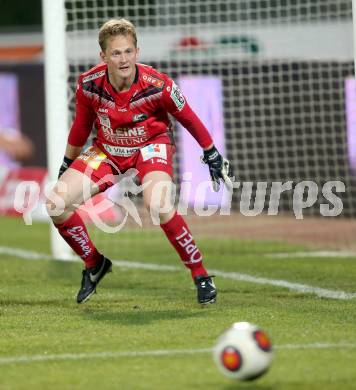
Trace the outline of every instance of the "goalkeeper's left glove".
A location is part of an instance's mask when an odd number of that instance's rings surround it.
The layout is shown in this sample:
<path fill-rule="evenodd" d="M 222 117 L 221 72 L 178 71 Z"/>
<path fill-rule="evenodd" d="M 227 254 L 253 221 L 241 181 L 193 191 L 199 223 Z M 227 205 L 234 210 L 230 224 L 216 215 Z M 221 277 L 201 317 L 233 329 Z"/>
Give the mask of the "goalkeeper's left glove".
<path fill-rule="evenodd" d="M 232 168 L 229 161 L 222 156 L 214 146 L 208 150 L 204 150 L 204 154 L 201 158 L 202 162 L 203 162 L 209 166 L 209 171 L 211 178 L 214 191 L 219 191 L 220 187 L 220 179 L 223 181 L 229 190 L 233 189 L 232 179 L 233 181 L 234 179 Z"/>
<path fill-rule="evenodd" d="M 64 156 L 62 164 L 59 170 L 58 177 L 58 179 L 62 176 L 65 171 L 67 170 L 74 160 L 70 159 L 65 156 Z"/>

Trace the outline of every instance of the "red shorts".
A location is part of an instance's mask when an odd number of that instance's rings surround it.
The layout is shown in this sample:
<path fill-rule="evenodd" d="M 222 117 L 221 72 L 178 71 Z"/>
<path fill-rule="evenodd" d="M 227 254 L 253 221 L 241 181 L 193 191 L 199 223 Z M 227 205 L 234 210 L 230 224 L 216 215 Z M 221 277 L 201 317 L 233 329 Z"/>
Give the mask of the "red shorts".
<path fill-rule="evenodd" d="M 85 150 L 69 167 L 83 173 L 93 181 L 99 185 L 100 191 L 104 191 L 116 182 L 115 176 L 124 173 L 129 169 L 134 167 L 137 171 L 137 176 L 141 182 L 144 176 L 148 173 L 154 171 L 163 171 L 173 177 L 173 157 L 175 150 L 175 146 L 167 144 L 149 144 L 137 151 L 129 157 L 121 157 L 114 160 L 109 159 L 105 153 L 96 146 L 92 146 Z"/>

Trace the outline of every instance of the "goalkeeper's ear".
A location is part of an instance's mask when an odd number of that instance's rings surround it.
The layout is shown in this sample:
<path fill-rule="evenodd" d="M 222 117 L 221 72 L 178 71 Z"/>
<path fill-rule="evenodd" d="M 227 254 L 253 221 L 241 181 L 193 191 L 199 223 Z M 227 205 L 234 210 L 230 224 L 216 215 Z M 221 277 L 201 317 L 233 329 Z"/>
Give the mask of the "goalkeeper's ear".
<path fill-rule="evenodd" d="M 100 51 L 100 56 L 101 60 L 105 63 L 107 63 L 107 61 L 105 53 L 102 51 Z"/>

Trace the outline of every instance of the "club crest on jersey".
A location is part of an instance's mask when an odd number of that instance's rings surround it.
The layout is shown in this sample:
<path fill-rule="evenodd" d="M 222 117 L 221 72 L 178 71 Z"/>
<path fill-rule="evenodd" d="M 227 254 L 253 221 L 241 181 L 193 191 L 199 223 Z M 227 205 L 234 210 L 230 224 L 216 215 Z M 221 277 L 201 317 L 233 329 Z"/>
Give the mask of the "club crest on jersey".
<path fill-rule="evenodd" d="M 144 113 L 141 113 L 133 115 L 133 120 L 132 120 L 134 123 L 141 122 L 147 119 L 148 117 L 148 115 Z"/>
<path fill-rule="evenodd" d="M 98 114 L 98 117 L 100 124 L 104 127 L 102 128 L 111 129 L 111 125 L 110 120 L 108 116 L 104 114 Z"/>
<path fill-rule="evenodd" d="M 172 88 L 170 96 L 173 101 L 180 112 L 182 110 L 185 104 L 185 99 L 178 86 L 173 82 L 172 84 Z"/>
<path fill-rule="evenodd" d="M 164 81 L 154 77 L 145 73 L 142 74 L 142 79 L 149 84 L 150 84 L 158 88 L 163 88 L 164 84 Z"/>

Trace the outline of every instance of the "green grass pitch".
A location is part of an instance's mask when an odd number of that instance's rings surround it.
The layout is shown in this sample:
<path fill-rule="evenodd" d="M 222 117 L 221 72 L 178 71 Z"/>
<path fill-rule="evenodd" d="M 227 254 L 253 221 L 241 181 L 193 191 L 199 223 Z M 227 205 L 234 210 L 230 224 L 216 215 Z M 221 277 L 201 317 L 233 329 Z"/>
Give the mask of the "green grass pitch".
<path fill-rule="evenodd" d="M 114 267 L 114 272 L 105 278 L 90 301 L 82 305 L 76 305 L 75 296 L 79 287 L 82 267 L 80 262 L 63 262 L 52 260 L 28 260 L 1 252 L 5 246 L 49 254 L 48 224 L 42 223 L 25 226 L 22 220 L 2 217 L 0 221 L 0 268 L 1 272 L 0 295 L 0 389 L 121 389 L 125 390 L 150 389 L 197 389 L 312 390 L 339 390 L 356 389 L 356 299 L 329 299 L 276 286 L 239 281 L 221 277 L 215 279 L 219 292 L 217 304 L 200 308 L 196 302 L 196 293 L 189 275 L 183 267 L 175 272 Z M 290 252 L 304 248 L 279 243 L 257 242 L 247 243 L 226 239 L 196 238 L 206 257 L 206 267 L 227 272 L 238 272 L 258 277 L 304 284 L 325 289 L 351 293 L 356 291 L 356 258 L 273 258 L 273 253 Z M 249 383 L 238 383 L 222 376 L 213 363 L 211 353 L 197 350 L 211 348 L 220 332 L 236 321 L 249 321 L 257 324 L 269 333 L 276 348 L 274 361 L 269 372 L 257 381 Z M 116 259 L 167 265 L 180 266 L 178 259 L 158 228 L 157 232 L 122 232 L 110 236 L 109 255 Z M 190 350 L 186 353 L 171 354 L 171 350 Z M 153 355 L 156 350 L 167 351 L 167 354 Z"/>

